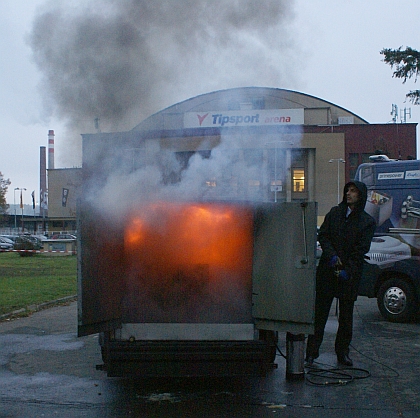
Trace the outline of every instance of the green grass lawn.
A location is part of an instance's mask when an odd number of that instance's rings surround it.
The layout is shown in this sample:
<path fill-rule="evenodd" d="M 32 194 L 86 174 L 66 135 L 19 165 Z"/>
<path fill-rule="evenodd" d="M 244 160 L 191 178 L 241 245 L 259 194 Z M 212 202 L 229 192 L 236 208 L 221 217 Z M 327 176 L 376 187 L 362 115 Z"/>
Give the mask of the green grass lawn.
<path fill-rule="evenodd" d="M 77 294 L 77 256 L 48 256 L 37 254 L 31 257 L 22 257 L 15 253 L 6 253 L 0 253 L 0 315 L 33 305 L 39 304 L 68 296 Z"/>

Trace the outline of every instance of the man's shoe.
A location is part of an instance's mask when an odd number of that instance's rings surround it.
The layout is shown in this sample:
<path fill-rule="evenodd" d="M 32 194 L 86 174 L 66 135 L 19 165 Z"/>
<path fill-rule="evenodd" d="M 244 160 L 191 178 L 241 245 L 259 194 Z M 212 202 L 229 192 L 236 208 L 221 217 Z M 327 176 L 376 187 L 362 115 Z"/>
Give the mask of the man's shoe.
<path fill-rule="evenodd" d="M 353 366 L 353 362 L 347 354 L 338 354 L 337 357 L 338 363 L 345 366 L 349 366 L 349 367 Z"/>

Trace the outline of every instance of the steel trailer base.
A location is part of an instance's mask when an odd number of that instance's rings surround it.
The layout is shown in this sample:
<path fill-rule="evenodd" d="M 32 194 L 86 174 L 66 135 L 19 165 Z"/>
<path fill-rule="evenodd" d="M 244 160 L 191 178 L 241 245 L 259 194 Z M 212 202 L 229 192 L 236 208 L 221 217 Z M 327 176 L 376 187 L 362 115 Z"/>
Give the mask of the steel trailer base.
<path fill-rule="evenodd" d="M 126 377 L 130 378 L 149 377 L 215 377 L 264 375 L 275 367 L 274 361 L 276 346 L 264 341 L 131 341 L 109 341 L 102 348 L 104 364 L 97 367 L 106 371 L 109 377 Z"/>

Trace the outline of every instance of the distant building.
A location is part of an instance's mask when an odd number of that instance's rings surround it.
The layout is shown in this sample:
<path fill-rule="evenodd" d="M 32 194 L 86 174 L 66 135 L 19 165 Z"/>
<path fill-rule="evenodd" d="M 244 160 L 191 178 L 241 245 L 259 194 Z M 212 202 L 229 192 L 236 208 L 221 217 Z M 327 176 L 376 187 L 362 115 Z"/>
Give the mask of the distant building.
<path fill-rule="evenodd" d="M 76 210 L 77 198 L 81 181 L 81 168 L 68 168 L 58 169 L 48 169 L 48 227 L 49 231 L 76 231 Z"/>
<path fill-rule="evenodd" d="M 149 117 L 128 132 L 88 134 L 82 135 L 84 143 L 83 153 L 89 153 L 89 143 L 104 143 L 104 161 L 108 151 L 121 154 L 121 164 L 130 164 L 132 171 L 146 162 L 148 151 L 157 145 L 162 148 L 175 150 L 181 166 L 186 167 L 193 152 L 210 155 L 213 148 L 223 141 L 240 142 L 237 157 L 250 164 L 260 158 L 259 177 L 249 178 L 249 193 L 261 200 L 283 199 L 288 200 L 318 200 L 318 213 L 322 218 L 332 205 L 336 204 L 345 182 L 352 178 L 358 165 L 369 160 L 369 156 L 375 153 L 387 154 L 390 158 L 405 159 L 416 155 L 416 123 L 398 124 L 370 124 L 361 117 L 339 106 L 319 98 L 290 90 L 271 88 L 249 87 L 217 91 L 194 97 L 166 108 Z M 75 229 L 76 203 L 81 173 L 80 169 L 50 169 L 48 173 L 49 202 L 48 213 L 50 229 Z M 290 162 L 290 169 L 274 174 L 273 152 Z M 63 205 L 63 194 L 66 189 L 68 194 L 65 207 Z M 89 155 L 84 155 L 84 161 L 89 161 Z"/>

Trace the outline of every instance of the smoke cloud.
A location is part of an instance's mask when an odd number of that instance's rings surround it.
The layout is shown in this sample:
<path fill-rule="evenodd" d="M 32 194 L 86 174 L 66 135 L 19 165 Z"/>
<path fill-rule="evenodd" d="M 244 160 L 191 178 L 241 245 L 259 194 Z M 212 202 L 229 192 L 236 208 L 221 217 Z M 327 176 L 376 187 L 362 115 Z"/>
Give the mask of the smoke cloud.
<path fill-rule="evenodd" d="M 81 162 L 80 134 L 95 132 L 98 128 L 103 132 L 131 130 L 148 116 L 166 107 L 194 96 L 216 90 L 246 86 L 286 87 L 295 71 L 297 58 L 287 26 L 293 19 L 293 0 L 112 0 L 71 2 L 55 0 L 46 4 L 36 17 L 30 39 L 35 61 L 43 75 L 42 91 L 45 99 L 45 112 L 67 121 L 68 133 L 59 133 L 67 145 L 60 153 L 70 156 L 65 162 L 74 165 Z M 205 158 L 199 153 L 192 156 L 185 168 L 171 151 L 158 149 L 148 152 L 148 164 L 130 171 L 130 161 L 125 161 L 128 150 L 92 150 L 93 167 L 99 168 L 104 177 L 92 179 L 82 190 L 85 198 L 98 212 L 86 226 L 83 256 L 90 261 L 81 264 L 86 268 L 99 271 L 117 281 L 118 292 L 125 284 L 124 317 L 130 321 L 199 321 L 246 322 L 251 320 L 251 238 L 242 240 L 234 246 L 231 242 L 222 240 L 212 247 L 207 235 L 225 238 L 228 228 L 240 226 L 244 216 L 238 216 L 217 230 L 196 228 L 197 243 L 204 237 L 208 254 L 226 253 L 230 246 L 237 250 L 228 257 L 242 267 L 225 266 L 211 259 L 183 261 L 184 248 L 196 248 L 190 242 L 192 231 L 186 239 L 187 245 L 166 244 L 168 217 L 162 216 L 144 246 L 138 244 L 120 267 L 117 263 L 102 264 L 107 257 L 98 258 L 98 243 L 106 244 L 113 226 L 120 233 L 118 224 L 139 203 L 158 201 L 254 200 L 254 195 L 234 195 L 236 189 L 252 190 L 248 182 L 260 177 L 262 158 L 238 158 L 237 151 L 243 138 L 229 136 Z M 157 209 L 146 205 L 134 212 L 133 218 L 140 223 L 153 218 Z M 252 230 L 251 222 L 230 235 L 242 237 Z M 156 252 L 149 253 L 151 240 L 160 234 L 166 238 L 156 242 Z M 266 174 L 259 189 L 267 188 L 272 177 Z M 94 288 L 84 294 L 84 303 L 96 294 Z M 172 173 L 177 181 L 162 181 L 162 176 L 171 179 Z M 177 228 L 174 237 L 181 235 Z M 139 227 L 139 236 L 145 231 Z M 139 254 L 147 255 L 139 260 Z"/>
<path fill-rule="evenodd" d="M 157 0 L 152 2 L 147 0 L 104 0 L 99 3 L 92 0 L 73 2 L 55 0 L 46 4 L 37 14 L 29 40 L 35 61 L 43 75 L 41 90 L 44 97 L 46 114 L 55 116 L 67 122 L 68 132 L 60 135 L 68 146 L 59 156 L 67 155 L 67 164 L 81 164 L 80 133 L 95 132 L 95 119 L 99 119 L 99 128 L 103 131 L 130 130 L 146 117 L 165 107 L 193 96 L 215 90 L 243 86 L 287 87 L 297 65 L 297 56 L 287 25 L 293 20 L 293 1 L 285 0 Z"/>

